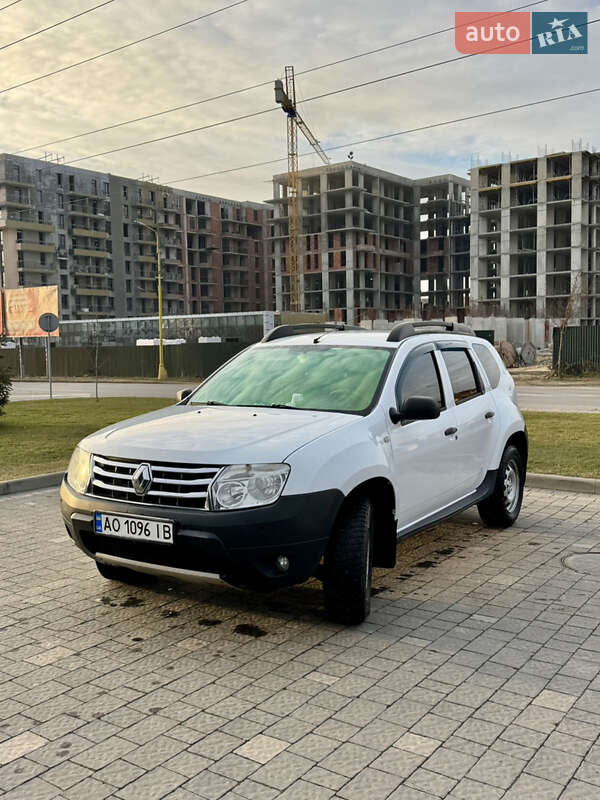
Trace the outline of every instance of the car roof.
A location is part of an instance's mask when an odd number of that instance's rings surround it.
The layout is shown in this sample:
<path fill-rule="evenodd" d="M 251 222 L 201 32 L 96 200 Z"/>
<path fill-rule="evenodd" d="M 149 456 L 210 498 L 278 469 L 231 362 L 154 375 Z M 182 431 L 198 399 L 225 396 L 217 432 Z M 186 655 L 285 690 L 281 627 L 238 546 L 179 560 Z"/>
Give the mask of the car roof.
<path fill-rule="evenodd" d="M 400 341 L 388 341 L 389 331 L 374 331 L 349 329 L 338 331 L 321 331 L 287 336 L 262 343 L 267 346 L 279 347 L 284 346 L 304 346 L 313 345 L 329 346 L 336 345 L 358 347 L 384 347 L 393 351 L 406 344 L 421 344 L 425 342 L 445 341 L 458 343 L 467 345 L 473 342 L 473 337 L 454 333 L 434 332 L 418 333 Z M 478 343 L 486 340 L 477 338 Z"/>

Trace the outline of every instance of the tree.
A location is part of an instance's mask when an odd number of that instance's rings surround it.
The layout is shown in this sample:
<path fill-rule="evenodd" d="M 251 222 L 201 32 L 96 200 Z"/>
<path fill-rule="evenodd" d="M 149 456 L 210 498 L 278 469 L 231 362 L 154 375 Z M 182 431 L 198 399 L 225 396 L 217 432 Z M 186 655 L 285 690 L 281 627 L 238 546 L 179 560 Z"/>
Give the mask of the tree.
<path fill-rule="evenodd" d="M 573 315 L 576 302 L 581 300 L 582 293 L 581 284 L 581 273 L 577 273 L 572 283 L 571 289 L 560 326 L 559 343 L 556 372 L 559 379 L 562 377 L 563 370 L 562 357 L 564 340 L 569 321 Z"/>
<path fill-rule="evenodd" d="M 3 415 L 3 407 L 8 401 L 12 387 L 12 383 L 9 370 L 2 365 L 2 351 L 1 346 L 4 341 L 3 337 L 0 334 L 0 415 Z"/>

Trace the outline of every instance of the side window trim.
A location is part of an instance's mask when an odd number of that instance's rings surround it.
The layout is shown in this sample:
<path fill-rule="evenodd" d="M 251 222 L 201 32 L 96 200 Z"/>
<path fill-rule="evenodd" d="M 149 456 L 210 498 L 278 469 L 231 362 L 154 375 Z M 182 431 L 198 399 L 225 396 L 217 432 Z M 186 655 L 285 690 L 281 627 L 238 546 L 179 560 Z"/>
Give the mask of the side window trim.
<path fill-rule="evenodd" d="M 440 413 L 447 409 L 446 395 L 439 365 L 435 356 L 436 345 L 432 343 L 427 343 L 416 347 L 407 355 L 399 371 L 396 381 L 394 393 L 397 406 L 400 400 L 400 390 L 403 379 L 409 366 L 416 358 L 429 353 L 437 376 L 439 389 L 441 400 Z"/>

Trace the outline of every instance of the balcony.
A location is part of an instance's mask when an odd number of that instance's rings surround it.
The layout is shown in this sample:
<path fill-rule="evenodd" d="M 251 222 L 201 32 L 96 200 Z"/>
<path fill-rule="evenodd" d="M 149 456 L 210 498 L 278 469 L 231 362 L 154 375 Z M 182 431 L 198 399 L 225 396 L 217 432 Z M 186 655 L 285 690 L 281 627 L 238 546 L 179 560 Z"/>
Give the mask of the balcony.
<path fill-rule="evenodd" d="M 31 242 L 17 242 L 17 250 L 22 251 L 34 252 L 39 253 L 50 253 L 54 254 L 56 251 L 56 245 L 35 243 Z"/>
<path fill-rule="evenodd" d="M 30 221 L 24 221 L 10 218 L 4 219 L 0 219 L 0 228 L 11 229 L 36 231 L 37 232 L 45 232 L 50 233 L 54 231 L 53 225 L 49 224 Z"/>
<path fill-rule="evenodd" d="M 109 297 L 114 295 L 113 291 L 108 289 L 93 288 L 83 287 L 76 287 L 75 292 L 76 296 L 98 296 Z"/>
<path fill-rule="evenodd" d="M 94 229 L 83 228 L 77 227 L 73 227 L 72 232 L 73 236 L 85 238 L 86 237 L 101 239 L 108 239 L 109 237 L 108 232 Z"/>
<path fill-rule="evenodd" d="M 87 257 L 108 259 L 112 259 L 112 253 L 103 250 L 95 249 L 77 248 L 73 248 L 73 256 L 83 257 Z"/>

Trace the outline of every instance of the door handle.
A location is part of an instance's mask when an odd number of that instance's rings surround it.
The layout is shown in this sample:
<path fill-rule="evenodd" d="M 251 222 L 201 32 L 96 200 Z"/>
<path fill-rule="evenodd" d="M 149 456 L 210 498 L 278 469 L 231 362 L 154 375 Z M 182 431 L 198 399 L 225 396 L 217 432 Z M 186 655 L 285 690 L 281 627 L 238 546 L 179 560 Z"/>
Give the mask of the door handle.
<path fill-rule="evenodd" d="M 457 428 L 455 427 L 449 427 L 444 431 L 444 435 L 447 436 L 452 436 L 456 434 L 457 432 Z"/>
<path fill-rule="evenodd" d="M 486 412 L 485 417 L 485 419 L 492 419 L 495 415 L 495 411 L 489 410 L 491 411 Z"/>

